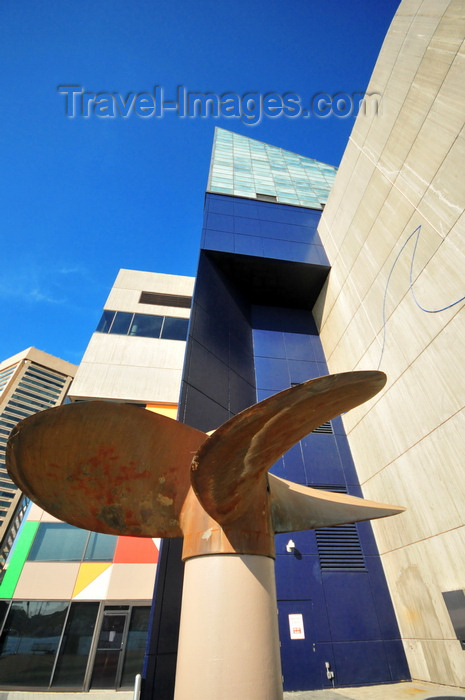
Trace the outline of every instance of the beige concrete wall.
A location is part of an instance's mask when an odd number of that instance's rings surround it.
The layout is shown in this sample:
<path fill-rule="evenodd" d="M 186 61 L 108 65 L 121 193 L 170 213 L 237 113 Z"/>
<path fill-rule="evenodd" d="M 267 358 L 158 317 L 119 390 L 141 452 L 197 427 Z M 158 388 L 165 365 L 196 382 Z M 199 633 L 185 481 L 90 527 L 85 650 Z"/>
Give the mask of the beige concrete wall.
<path fill-rule="evenodd" d="M 412 272 L 413 288 L 417 301 L 430 311 L 445 308 L 465 295 L 465 48 L 465 2 L 461 0 L 403 0 L 388 33 L 367 92 L 382 94 L 382 114 L 358 117 L 318 231 L 332 265 L 329 281 L 315 308 L 330 372 L 380 367 L 389 377 L 383 394 L 343 418 L 365 497 L 406 505 L 405 515 L 373 523 L 413 677 L 434 682 L 465 686 L 465 653 L 455 635 L 441 592 L 465 588 L 465 470 L 463 465 L 465 374 L 465 319 L 463 302 L 435 314 L 420 310 L 410 290 L 410 269 L 417 235 L 408 238 L 421 226 Z"/>
<path fill-rule="evenodd" d="M 64 360 L 32 347 L 30 347 L 15 355 L 0 362 L 0 371 L 22 361 L 28 361 L 33 362 L 44 367 L 71 377 L 75 375 L 77 368 L 76 366 Z"/>
<path fill-rule="evenodd" d="M 181 341 L 94 333 L 86 350 L 70 392 L 71 399 L 98 398 L 123 401 L 178 403 L 185 349 L 185 342 Z M 189 317 L 190 309 L 139 303 L 141 291 L 192 296 L 194 278 L 141 271 L 120 270 L 105 305 L 105 309 L 185 318 Z"/>

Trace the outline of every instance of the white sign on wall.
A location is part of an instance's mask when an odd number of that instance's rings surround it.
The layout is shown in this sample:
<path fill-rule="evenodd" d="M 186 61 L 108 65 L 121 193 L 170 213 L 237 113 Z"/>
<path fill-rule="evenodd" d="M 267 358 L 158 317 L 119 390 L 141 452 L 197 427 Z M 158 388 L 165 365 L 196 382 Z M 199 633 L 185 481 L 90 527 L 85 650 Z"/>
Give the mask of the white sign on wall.
<path fill-rule="evenodd" d="M 305 632 L 304 628 L 303 615 L 295 613 L 297 614 L 288 614 L 289 619 L 290 639 L 305 639 Z"/>

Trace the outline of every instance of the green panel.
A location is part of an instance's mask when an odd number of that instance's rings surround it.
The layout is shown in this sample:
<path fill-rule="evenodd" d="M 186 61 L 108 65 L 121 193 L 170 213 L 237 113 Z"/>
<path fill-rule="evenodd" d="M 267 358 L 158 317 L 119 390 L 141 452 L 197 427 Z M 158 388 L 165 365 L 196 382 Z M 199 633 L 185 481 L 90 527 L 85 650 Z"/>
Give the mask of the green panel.
<path fill-rule="evenodd" d="M 5 574 L 0 586 L 0 599 L 10 599 L 13 595 L 25 562 L 39 525 L 38 521 L 26 521 L 22 526 L 9 559 Z"/>

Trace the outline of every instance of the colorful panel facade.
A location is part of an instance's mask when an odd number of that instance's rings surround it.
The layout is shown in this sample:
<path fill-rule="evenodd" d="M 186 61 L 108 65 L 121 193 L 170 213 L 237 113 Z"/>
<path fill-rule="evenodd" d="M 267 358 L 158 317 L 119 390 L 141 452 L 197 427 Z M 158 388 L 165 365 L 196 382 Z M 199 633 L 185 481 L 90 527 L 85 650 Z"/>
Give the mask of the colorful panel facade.
<path fill-rule="evenodd" d="M 136 673 L 141 673 L 146 641 L 149 613 L 158 561 L 159 540 L 110 536 L 72 528 L 32 504 L 0 581 L 0 683 L 2 688 L 71 689 L 75 690 L 132 688 Z M 193 278 L 121 270 L 109 297 L 102 320 L 89 345 L 70 394 L 71 400 L 93 399 L 128 401 L 175 419 L 176 414 L 193 282 Z M 7 368 L 0 365 L 0 387 L 2 401 L 19 370 L 10 363 Z M 3 439 L 0 425 L 0 460 Z M 41 381 L 27 374 L 28 381 Z"/>

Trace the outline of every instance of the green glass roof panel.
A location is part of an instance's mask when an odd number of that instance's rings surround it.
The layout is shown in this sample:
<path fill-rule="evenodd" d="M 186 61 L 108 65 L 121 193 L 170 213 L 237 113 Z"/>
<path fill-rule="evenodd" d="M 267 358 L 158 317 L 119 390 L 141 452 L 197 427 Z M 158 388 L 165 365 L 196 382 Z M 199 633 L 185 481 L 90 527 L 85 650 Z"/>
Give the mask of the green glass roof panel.
<path fill-rule="evenodd" d="M 337 171 L 336 167 L 250 138 L 216 127 L 207 191 L 231 194 L 257 199 L 257 194 L 277 194 L 277 202 L 283 202 L 321 210 L 329 195 Z"/>

